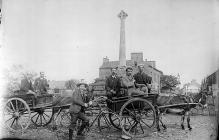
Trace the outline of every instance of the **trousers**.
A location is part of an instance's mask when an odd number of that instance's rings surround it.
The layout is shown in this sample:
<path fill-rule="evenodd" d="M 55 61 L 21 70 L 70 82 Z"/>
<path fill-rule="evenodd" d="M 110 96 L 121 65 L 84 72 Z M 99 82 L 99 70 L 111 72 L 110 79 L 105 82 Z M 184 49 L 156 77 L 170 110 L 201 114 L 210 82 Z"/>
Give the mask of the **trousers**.
<path fill-rule="evenodd" d="M 81 111 L 77 113 L 70 113 L 71 119 L 71 120 L 70 124 L 69 129 L 74 130 L 77 124 L 77 120 L 79 119 L 82 120 L 82 124 L 79 129 L 78 132 L 79 133 L 81 133 L 84 129 L 86 126 L 87 125 L 89 124 L 89 120 L 86 116 L 84 112 Z"/>

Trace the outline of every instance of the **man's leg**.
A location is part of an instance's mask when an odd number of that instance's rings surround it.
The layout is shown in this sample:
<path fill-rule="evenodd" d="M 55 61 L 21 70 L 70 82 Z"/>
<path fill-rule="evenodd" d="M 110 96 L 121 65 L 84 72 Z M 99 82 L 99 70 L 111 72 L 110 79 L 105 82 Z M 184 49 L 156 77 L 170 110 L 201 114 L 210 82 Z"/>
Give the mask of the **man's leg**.
<path fill-rule="evenodd" d="M 84 112 L 79 112 L 78 118 L 82 120 L 82 124 L 77 133 L 77 135 L 82 135 L 82 133 L 85 127 L 88 126 L 89 126 L 89 120 L 86 116 Z"/>
<path fill-rule="evenodd" d="M 109 91 L 107 91 L 106 94 L 108 99 L 112 99 L 112 93 Z"/>
<path fill-rule="evenodd" d="M 131 92 L 131 96 L 136 95 L 148 95 L 146 93 L 138 89 L 133 89 L 133 90 L 129 92 Z"/>
<path fill-rule="evenodd" d="M 78 118 L 78 114 L 76 113 L 70 113 L 71 119 L 70 125 L 69 128 L 69 140 L 72 140 L 73 132 L 76 126 L 76 123 Z"/>
<path fill-rule="evenodd" d="M 142 91 L 147 94 L 148 94 L 148 88 L 145 86 L 143 86 L 139 89 Z"/>

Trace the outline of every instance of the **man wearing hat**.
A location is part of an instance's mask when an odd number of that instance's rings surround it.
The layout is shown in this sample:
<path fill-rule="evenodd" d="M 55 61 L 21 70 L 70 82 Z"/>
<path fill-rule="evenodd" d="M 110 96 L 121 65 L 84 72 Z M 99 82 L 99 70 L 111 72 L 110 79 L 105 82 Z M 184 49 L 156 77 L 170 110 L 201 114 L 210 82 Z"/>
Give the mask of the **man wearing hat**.
<path fill-rule="evenodd" d="M 40 93 L 41 94 L 46 94 L 47 92 L 47 90 L 49 86 L 47 82 L 47 80 L 44 76 L 44 72 L 40 72 L 40 77 L 39 77 L 36 79 L 35 80 L 34 85 L 35 91 Z"/>
<path fill-rule="evenodd" d="M 135 74 L 134 77 L 136 84 L 137 87 L 141 89 L 139 90 L 146 92 L 146 93 L 150 93 L 151 87 L 150 87 L 152 79 L 152 78 L 148 76 L 148 75 L 144 73 L 144 66 L 143 64 L 139 64 L 138 67 L 138 71 L 139 69 L 138 73 Z"/>
<path fill-rule="evenodd" d="M 84 129 L 88 124 L 89 126 L 89 120 L 85 115 L 85 108 L 89 106 L 90 105 L 92 105 L 92 101 L 88 101 L 90 100 L 86 93 L 88 85 L 85 83 L 79 83 L 78 85 L 77 83 L 77 88 L 73 93 L 72 99 L 72 103 L 69 109 L 70 114 L 71 118 L 71 123 L 69 127 L 69 140 L 71 140 L 73 135 L 73 130 L 75 129 L 77 120 L 79 119 L 82 120 L 82 124 L 79 129 L 77 133 L 78 136 L 82 136 L 83 135 L 82 133 Z"/>
<path fill-rule="evenodd" d="M 119 96 L 120 84 L 120 78 L 117 76 L 116 71 L 117 69 L 116 68 L 112 68 L 111 71 L 112 74 L 108 77 L 107 77 L 105 86 L 106 92 L 108 98 L 112 98 L 114 96 Z"/>
<path fill-rule="evenodd" d="M 139 90 L 140 89 L 136 89 L 135 84 L 135 80 L 133 76 L 132 75 L 132 71 L 133 71 L 132 67 L 128 67 L 126 68 L 126 72 L 125 76 L 123 76 L 121 81 L 122 87 L 127 89 L 128 90 L 128 94 L 129 96 L 136 95 L 141 95 L 139 94 L 143 95 L 145 94 L 144 92 Z"/>

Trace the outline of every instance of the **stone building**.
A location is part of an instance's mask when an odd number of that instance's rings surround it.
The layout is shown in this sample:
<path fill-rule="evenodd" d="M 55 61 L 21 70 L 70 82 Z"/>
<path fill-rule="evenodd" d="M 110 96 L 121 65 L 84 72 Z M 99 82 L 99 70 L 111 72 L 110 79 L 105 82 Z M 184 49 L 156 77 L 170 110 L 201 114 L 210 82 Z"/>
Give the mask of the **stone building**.
<path fill-rule="evenodd" d="M 148 75 L 152 77 L 152 85 L 156 90 L 160 88 L 160 78 L 163 73 L 159 70 L 156 67 L 156 62 L 154 61 L 148 61 L 143 59 L 143 53 L 141 52 L 137 52 L 139 53 L 131 53 L 131 60 L 126 60 L 126 66 L 129 66 L 133 68 L 133 74 L 137 73 L 138 71 L 138 64 L 143 64 L 145 69 L 144 68 L 144 72 Z M 103 57 L 103 62 L 99 69 L 99 78 L 104 79 L 111 74 L 111 68 L 114 67 L 119 67 L 119 61 L 110 61 L 109 58 L 105 57 L 104 59 Z"/>
<path fill-rule="evenodd" d="M 201 85 L 194 79 L 189 83 L 184 84 L 183 89 L 182 87 L 183 93 L 185 93 L 186 95 L 195 94 L 196 94 L 200 91 Z"/>
<path fill-rule="evenodd" d="M 111 73 L 111 68 L 116 67 L 118 67 L 118 75 L 120 75 L 120 76 L 125 74 L 125 69 L 127 66 L 131 66 L 133 69 L 133 74 L 137 73 L 138 69 L 138 64 L 143 64 L 145 69 L 145 73 L 152 77 L 152 92 L 154 88 L 156 92 L 159 92 L 160 90 L 160 78 L 163 73 L 159 70 L 156 68 L 156 64 L 155 61 L 148 61 L 143 59 L 143 53 L 141 52 L 135 53 L 131 53 L 131 60 L 127 60 L 126 57 L 126 51 L 125 32 L 125 20 L 128 16 L 129 15 L 122 10 L 118 15 L 119 18 L 121 22 L 120 27 L 120 35 L 119 54 L 119 60 L 117 61 L 110 61 L 108 57 L 103 58 L 103 62 L 99 69 L 99 76 L 92 85 L 94 86 L 94 91 L 98 94 L 104 94 L 104 89 L 105 81 L 106 77 L 110 75 Z"/>
<path fill-rule="evenodd" d="M 208 91 L 212 91 L 214 96 L 217 96 L 219 93 L 219 69 L 217 70 L 211 74 L 206 77 L 206 83 L 207 89 Z"/>

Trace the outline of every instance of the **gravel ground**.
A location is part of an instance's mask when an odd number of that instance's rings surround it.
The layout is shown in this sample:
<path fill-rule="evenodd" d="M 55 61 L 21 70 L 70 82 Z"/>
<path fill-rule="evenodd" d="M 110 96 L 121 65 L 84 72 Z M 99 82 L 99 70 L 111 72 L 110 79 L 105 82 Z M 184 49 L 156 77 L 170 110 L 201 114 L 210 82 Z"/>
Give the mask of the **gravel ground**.
<path fill-rule="evenodd" d="M 135 139 L 137 140 L 141 140 L 145 139 L 150 140 L 200 140 L 212 140 L 216 139 L 216 130 L 214 125 L 216 124 L 216 117 L 214 116 L 201 115 L 195 116 L 191 116 L 191 121 L 192 131 L 189 131 L 187 127 L 186 128 L 185 130 L 181 130 L 180 123 L 181 116 L 171 115 L 168 114 L 163 117 L 163 121 L 167 126 L 167 130 L 161 130 L 161 132 L 155 132 L 157 131 L 152 132 L 149 136 L 139 139 L 141 138 Z M 25 139 L 47 140 L 64 140 L 68 139 L 68 129 L 64 127 L 58 127 L 58 129 L 54 131 L 51 129 L 51 125 L 44 127 L 38 128 L 32 125 L 27 129 L 27 131 L 23 133 L 13 133 L 9 132 L 5 129 L 1 129 L 1 137 L 15 137 Z M 121 139 L 121 136 L 122 132 L 112 128 L 106 131 L 100 132 L 97 129 L 97 127 L 93 126 L 91 131 L 84 137 L 80 137 L 75 139 L 94 140 L 100 139 L 105 140 L 112 140 Z M 186 124 L 186 120 L 185 122 L 185 126 L 187 126 Z"/>

